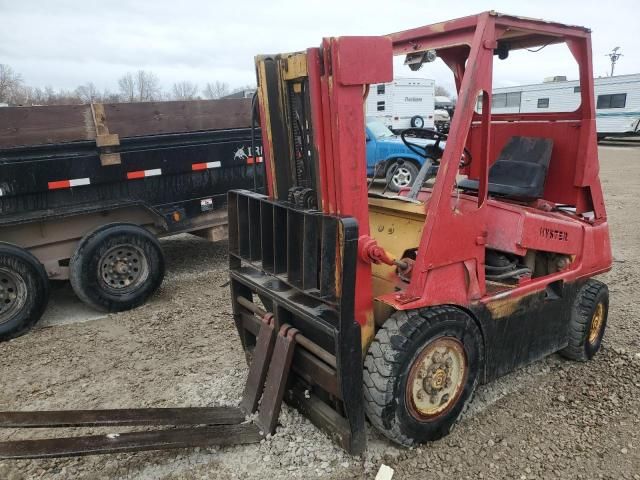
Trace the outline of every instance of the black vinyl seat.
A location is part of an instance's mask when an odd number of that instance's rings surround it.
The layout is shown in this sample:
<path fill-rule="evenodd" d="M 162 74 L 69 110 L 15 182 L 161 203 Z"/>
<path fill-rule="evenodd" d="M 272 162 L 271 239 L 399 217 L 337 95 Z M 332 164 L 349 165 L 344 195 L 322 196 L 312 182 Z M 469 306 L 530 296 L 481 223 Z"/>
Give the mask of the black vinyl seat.
<path fill-rule="evenodd" d="M 502 150 L 496 162 L 491 166 L 488 176 L 488 192 L 494 195 L 512 197 L 525 200 L 531 200 L 541 198 L 544 191 L 544 187 L 553 145 L 553 140 L 548 138 L 515 136 L 510 139 Z M 466 190 L 478 190 L 478 180 L 464 179 L 458 183 L 459 188 Z"/>

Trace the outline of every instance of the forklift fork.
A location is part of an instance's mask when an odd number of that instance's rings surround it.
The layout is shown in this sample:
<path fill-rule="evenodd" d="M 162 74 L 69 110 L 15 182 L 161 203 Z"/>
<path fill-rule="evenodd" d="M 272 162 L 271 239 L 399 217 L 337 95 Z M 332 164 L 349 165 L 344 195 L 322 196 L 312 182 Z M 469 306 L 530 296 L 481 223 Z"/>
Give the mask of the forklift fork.
<path fill-rule="evenodd" d="M 181 448 L 258 443 L 267 433 L 274 435 L 289 375 L 298 331 L 288 325 L 283 325 L 276 336 L 273 315 L 254 306 L 255 313 L 260 316 L 261 325 L 240 407 L 212 407 L 47 411 L 0 412 L 0 428 L 128 427 L 133 426 L 158 426 L 183 427 L 149 431 L 139 431 L 87 436 L 20 440 L 0 442 L 0 459 L 47 458 Z M 255 423 L 245 422 L 245 416 L 257 412 Z"/>

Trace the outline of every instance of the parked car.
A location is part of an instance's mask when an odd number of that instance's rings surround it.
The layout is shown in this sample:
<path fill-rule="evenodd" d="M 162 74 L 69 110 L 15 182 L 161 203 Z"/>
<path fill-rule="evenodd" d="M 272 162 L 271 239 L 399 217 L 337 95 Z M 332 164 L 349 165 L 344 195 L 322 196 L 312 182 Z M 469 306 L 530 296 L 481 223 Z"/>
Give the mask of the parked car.
<path fill-rule="evenodd" d="M 389 190 L 396 192 L 405 187 L 411 187 L 425 159 L 412 151 L 404 144 L 399 135 L 394 134 L 379 118 L 366 117 L 366 137 L 367 173 L 369 177 L 385 178 Z M 412 139 L 413 143 L 435 144 L 434 140 L 426 140 Z M 432 165 L 429 172 L 428 177 L 436 176 L 438 165 Z M 444 141 L 439 144 L 444 149 Z"/>

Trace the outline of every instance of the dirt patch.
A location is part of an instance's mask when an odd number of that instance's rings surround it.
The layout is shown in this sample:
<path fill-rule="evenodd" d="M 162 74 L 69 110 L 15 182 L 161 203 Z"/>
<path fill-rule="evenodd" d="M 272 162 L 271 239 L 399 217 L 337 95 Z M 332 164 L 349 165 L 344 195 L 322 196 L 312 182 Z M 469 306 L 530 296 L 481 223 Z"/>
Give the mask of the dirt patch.
<path fill-rule="evenodd" d="M 396 469 L 396 478 L 616 478 L 640 479 L 640 346 L 638 294 L 640 239 L 637 232 L 640 221 L 640 148 L 606 147 L 601 149 L 602 175 L 611 224 L 615 259 L 614 270 L 603 277 L 611 290 L 611 313 L 603 350 L 592 363 L 580 364 L 552 356 L 480 388 L 471 407 L 456 429 L 447 438 L 412 450 L 400 449 L 369 430 L 369 450 L 361 457 L 350 457 L 296 412 L 285 407 L 277 435 L 254 446 L 98 456 L 71 459 L 0 462 L 0 479 L 198 479 L 373 478 L 382 461 Z M 162 241 L 168 260 L 168 276 L 157 296 L 147 305 L 132 311 L 107 316 L 94 321 L 45 327 L 0 346 L 1 368 L 0 410 L 185 406 L 236 405 L 247 371 L 231 317 L 226 268 L 226 243 L 212 244 L 187 235 Z M 3 439 L 16 438 L 16 431 L 5 431 Z M 48 431 L 31 431 L 29 436 L 45 436 Z M 108 429 L 83 429 L 84 433 L 109 431 Z M 73 321 L 87 320 L 86 316 L 78 315 Z"/>

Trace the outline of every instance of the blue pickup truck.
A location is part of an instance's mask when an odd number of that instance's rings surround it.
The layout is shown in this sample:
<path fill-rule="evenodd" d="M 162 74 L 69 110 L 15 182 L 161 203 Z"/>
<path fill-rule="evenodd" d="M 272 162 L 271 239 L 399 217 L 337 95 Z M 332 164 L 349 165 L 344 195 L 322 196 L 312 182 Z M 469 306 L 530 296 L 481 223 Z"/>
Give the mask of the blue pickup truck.
<path fill-rule="evenodd" d="M 365 126 L 366 136 L 367 176 L 386 179 L 389 190 L 396 192 L 405 187 L 411 187 L 425 159 L 410 150 L 402 141 L 399 135 L 396 135 L 377 118 L 367 117 Z M 412 139 L 413 143 L 434 144 L 434 141 L 426 140 Z M 434 176 L 437 172 L 437 166 L 433 164 L 427 178 Z M 439 144 L 444 149 L 444 141 Z M 393 167 L 398 164 L 397 168 Z"/>

